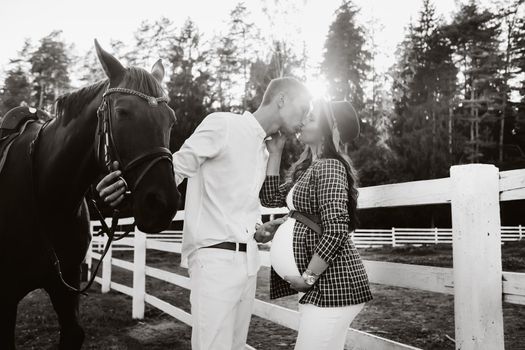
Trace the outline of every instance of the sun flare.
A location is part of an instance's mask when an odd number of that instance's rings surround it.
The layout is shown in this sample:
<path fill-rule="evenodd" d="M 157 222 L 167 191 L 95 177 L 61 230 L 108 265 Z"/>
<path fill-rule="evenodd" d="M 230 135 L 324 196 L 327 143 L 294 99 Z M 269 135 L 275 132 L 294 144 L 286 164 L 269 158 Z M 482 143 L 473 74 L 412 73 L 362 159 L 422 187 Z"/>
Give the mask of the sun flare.
<path fill-rule="evenodd" d="M 327 85 L 328 87 L 327 81 L 323 78 L 312 78 L 314 79 L 310 79 L 305 82 L 306 87 L 308 88 L 314 99 L 325 98 L 329 97 L 328 96 L 328 90 Z"/>

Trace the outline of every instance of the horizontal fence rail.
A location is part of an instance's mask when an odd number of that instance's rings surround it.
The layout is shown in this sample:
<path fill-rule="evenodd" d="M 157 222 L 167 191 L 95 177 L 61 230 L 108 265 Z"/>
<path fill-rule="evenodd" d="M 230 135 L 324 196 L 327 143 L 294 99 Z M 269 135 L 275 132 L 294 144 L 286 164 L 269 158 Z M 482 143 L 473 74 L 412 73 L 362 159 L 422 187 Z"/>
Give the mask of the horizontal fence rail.
<path fill-rule="evenodd" d="M 425 244 L 452 244 L 452 228 L 394 228 L 389 229 L 358 229 L 353 232 L 351 237 L 356 247 L 363 248 L 389 246 L 393 247 L 407 245 L 419 246 Z M 520 225 L 516 226 L 501 226 L 501 243 L 521 240 L 525 239 L 525 234 L 523 226 Z M 148 239 L 158 240 L 168 242 L 182 242 L 182 230 L 167 230 L 162 233 L 156 234 L 148 234 Z M 120 251 L 131 250 L 132 248 L 122 245 L 118 241 L 114 243 L 114 251 Z M 287 208 L 281 208 L 278 213 L 272 212 L 272 215 L 285 215 L 289 212 Z M 96 222 L 92 222 L 93 232 L 96 232 L 101 226 Z M 100 252 L 103 248 L 102 243 L 98 243 L 92 248 Z M 185 211 L 181 211 L 182 217 Z M 133 232 L 129 235 L 133 238 Z M 265 215 L 265 210 L 263 210 L 263 215 Z"/>
<path fill-rule="evenodd" d="M 496 177 L 497 167 L 477 164 L 453 167 L 451 178 L 378 186 L 360 189 L 359 207 L 367 208 L 447 203 L 453 202 L 453 229 L 421 229 L 359 230 L 354 233 L 354 240 L 370 246 L 379 245 L 453 243 L 454 268 L 447 268 L 374 261 L 363 261 L 371 283 L 453 295 L 455 300 L 456 349 L 503 349 L 503 331 L 501 302 L 525 305 L 525 273 L 501 272 L 501 257 L 499 248 L 494 248 L 493 240 L 498 242 L 521 239 L 523 235 L 521 227 L 503 227 L 499 225 L 499 206 L 494 209 L 493 202 L 525 199 L 525 169 L 502 172 Z M 108 255 L 103 264 L 102 276 L 95 278 L 104 293 L 112 289 L 132 297 L 133 318 L 144 318 L 144 304 L 149 304 L 191 326 L 190 314 L 146 292 L 145 283 L 146 276 L 155 278 L 188 289 L 190 278 L 145 265 L 147 249 L 179 254 L 181 250 L 180 231 L 170 231 L 156 235 L 147 235 L 135 229 L 133 237 L 118 241 L 119 245 L 109 250 Z M 390 340 L 368 333 L 349 328 L 345 346 L 358 349 L 416 349 L 415 347 Z M 297 331 L 299 323 L 299 312 L 260 300 L 256 300 L 254 308 L 255 315 Z M 116 283 L 111 280 L 112 265 L 133 272 L 133 287 Z M 134 262 L 112 258 L 112 250 L 120 247 L 134 250 Z M 100 259 L 100 254 L 94 251 L 106 240 L 101 237 L 94 237 L 87 259 L 88 266 L 92 266 L 92 259 Z M 489 219 L 495 219 L 491 222 L 492 232 L 470 230 L 471 226 L 483 224 Z M 262 266 L 270 266 L 269 252 L 261 250 Z M 283 209 L 266 210 L 263 214 L 272 216 L 286 214 Z M 491 265 L 491 278 L 485 276 L 487 264 Z M 483 181 L 496 186 L 478 186 L 477 181 Z M 470 204 L 480 193 L 480 204 Z M 175 220 L 183 220 L 183 212 L 177 214 Z M 472 318 L 473 310 L 482 314 Z M 476 181 L 472 181 L 473 175 L 480 176 Z M 474 182 L 469 189 L 467 180 Z M 481 212 L 488 207 L 491 213 Z M 473 280 L 471 276 L 483 276 Z M 451 188 L 461 189 L 455 192 Z"/>

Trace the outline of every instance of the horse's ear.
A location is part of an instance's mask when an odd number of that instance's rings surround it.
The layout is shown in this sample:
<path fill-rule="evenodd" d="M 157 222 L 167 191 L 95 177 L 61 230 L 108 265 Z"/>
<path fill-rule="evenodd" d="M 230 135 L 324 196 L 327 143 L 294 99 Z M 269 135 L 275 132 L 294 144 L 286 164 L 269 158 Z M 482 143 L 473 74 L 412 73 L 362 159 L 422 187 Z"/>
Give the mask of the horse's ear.
<path fill-rule="evenodd" d="M 96 52 L 99 60 L 108 78 L 112 81 L 116 81 L 123 77 L 125 73 L 125 69 L 123 65 L 113 56 L 104 50 L 102 48 L 95 38 L 94 44 L 95 43 Z"/>
<path fill-rule="evenodd" d="M 163 80 L 165 75 L 165 70 L 163 66 L 161 58 L 160 60 L 159 58 L 153 66 L 151 72 L 151 73 L 159 83 L 162 83 Z"/>

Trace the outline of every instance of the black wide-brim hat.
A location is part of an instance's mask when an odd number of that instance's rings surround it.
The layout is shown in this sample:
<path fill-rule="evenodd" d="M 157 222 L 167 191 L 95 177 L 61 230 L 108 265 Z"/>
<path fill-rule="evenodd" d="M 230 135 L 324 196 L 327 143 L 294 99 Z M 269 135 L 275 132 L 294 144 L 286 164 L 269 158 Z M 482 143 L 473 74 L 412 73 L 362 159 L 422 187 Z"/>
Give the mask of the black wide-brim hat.
<path fill-rule="evenodd" d="M 349 101 L 333 101 L 329 103 L 331 108 L 337 129 L 339 131 L 340 137 L 342 142 L 346 143 L 350 142 L 359 136 L 360 132 L 360 128 L 359 119 L 357 113 Z"/>

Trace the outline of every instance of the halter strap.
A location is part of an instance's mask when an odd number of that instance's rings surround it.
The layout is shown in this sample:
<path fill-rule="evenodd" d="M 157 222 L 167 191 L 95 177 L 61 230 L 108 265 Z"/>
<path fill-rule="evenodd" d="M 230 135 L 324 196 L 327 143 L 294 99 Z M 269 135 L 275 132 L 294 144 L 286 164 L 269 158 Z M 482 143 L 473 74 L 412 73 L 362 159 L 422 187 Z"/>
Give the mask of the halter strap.
<path fill-rule="evenodd" d="M 154 165 L 160 161 L 165 160 L 169 161 L 173 171 L 172 155 L 171 151 L 164 147 L 156 147 L 139 155 L 123 167 L 122 172 L 123 176 L 131 170 L 144 163 L 149 161 L 144 168 L 138 175 L 133 183 L 131 188 L 130 188 L 125 180 L 121 177 L 125 184 L 128 189 L 135 189 L 146 174 Z"/>

